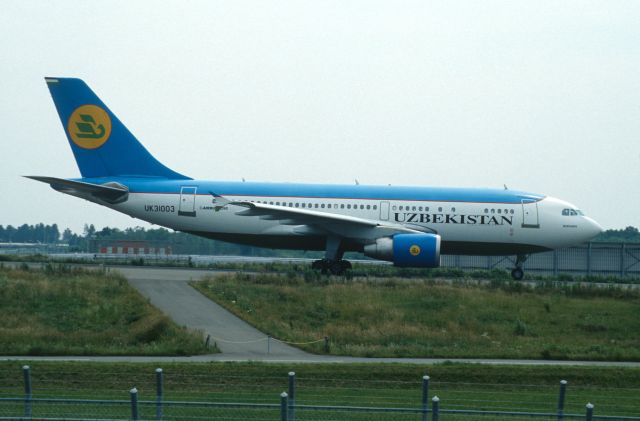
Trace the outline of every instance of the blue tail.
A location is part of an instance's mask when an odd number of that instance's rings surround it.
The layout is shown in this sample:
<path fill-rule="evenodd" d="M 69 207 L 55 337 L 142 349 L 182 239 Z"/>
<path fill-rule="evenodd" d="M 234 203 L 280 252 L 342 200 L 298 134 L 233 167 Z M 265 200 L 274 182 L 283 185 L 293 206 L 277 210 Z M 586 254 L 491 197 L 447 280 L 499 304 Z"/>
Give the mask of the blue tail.
<path fill-rule="evenodd" d="M 172 179 L 187 179 L 189 178 L 171 170 L 156 160 L 82 80 L 73 78 L 45 78 L 82 176 L 88 178 L 111 176 L 161 177 Z"/>

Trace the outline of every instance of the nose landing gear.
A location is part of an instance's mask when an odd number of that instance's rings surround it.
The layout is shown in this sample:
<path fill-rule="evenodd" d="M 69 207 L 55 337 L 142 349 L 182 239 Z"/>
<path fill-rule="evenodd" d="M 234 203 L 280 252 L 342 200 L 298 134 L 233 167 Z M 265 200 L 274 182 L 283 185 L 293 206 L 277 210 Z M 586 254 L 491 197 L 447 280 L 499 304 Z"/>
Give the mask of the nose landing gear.
<path fill-rule="evenodd" d="M 524 276 L 524 271 L 522 266 L 527 259 L 529 255 L 517 255 L 516 260 L 515 267 L 511 272 L 512 278 L 515 280 L 522 280 Z"/>

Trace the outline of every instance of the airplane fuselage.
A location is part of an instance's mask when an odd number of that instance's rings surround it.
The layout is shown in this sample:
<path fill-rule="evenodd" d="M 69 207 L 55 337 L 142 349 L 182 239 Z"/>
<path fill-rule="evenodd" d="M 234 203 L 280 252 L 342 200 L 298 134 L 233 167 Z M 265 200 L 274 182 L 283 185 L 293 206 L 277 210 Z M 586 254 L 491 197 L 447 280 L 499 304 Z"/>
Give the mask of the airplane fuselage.
<path fill-rule="evenodd" d="M 379 221 L 383 223 L 393 222 L 427 232 L 438 233 L 442 238 L 441 253 L 447 254 L 490 255 L 523 254 L 545 251 L 586 241 L 599 232 L 599 226 L 568 203 L 548 196 L 518 191 L 490 189 L 301 184 L 285 183 L 221 182 L 197 180 L 155 180 L 130 178 L 109 178 L 129 188 L 128 200 L 118 204 L 106 204 L 88 197 L 83 197 L 134 217 L 162 226 L 210 238 L 258 246 L 313 250 L 324 250 L 326 238 L 320 233 L 314 235 L 312 228 L 265 218 L 249 218 L 236 214 L 243 209 L 233 205 L 219 208 L 215 194 L 241 201 L 259 203 L 345 215 Z M 354 238 L 344 244 L 346 251 L 362 251 L 363 246 L 374 238 Z M 81 179 L 88 183 L 105 184 L 106 179 Z"/>

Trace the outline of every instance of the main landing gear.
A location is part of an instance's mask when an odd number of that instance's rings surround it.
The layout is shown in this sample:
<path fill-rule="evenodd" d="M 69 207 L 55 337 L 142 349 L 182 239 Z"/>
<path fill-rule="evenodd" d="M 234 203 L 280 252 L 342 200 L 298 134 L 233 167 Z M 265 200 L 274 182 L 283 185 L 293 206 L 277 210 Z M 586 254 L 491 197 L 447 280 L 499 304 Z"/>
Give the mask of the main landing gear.
<path fill-rule="evenodd" d="M 312 269 L 320 270 L 323 275 L 331 274 L 334 275 L 343 275 L 347 270 L 353 268 L 350 262 L 346 260 L 332 260 L 324 258 L 326 259 L 317 260 L 312 263 Z"/>
<path fill-rule="evenodd" d="M 343 275 L 346 271 L 352 267 L 350 262 L 342 259 L 344 252 L 341 247 L 341 238 L 336 236 L 328 236 L 326 242 L 325 258 L 320 260 L 314 261 L 312 264 L 312 269 L 320 270 L 323 275 L 331 274 L 334 275 Z"/>
<path fill-rule="evenodd" d="M 529 255 L 517 255 L 516 260 L 515 267 L 511 272 L 512 278 L 515 280 L 522 280 L 524 276 L 524 271 L 522 267 L 524 263 L 527 259 Z"/>

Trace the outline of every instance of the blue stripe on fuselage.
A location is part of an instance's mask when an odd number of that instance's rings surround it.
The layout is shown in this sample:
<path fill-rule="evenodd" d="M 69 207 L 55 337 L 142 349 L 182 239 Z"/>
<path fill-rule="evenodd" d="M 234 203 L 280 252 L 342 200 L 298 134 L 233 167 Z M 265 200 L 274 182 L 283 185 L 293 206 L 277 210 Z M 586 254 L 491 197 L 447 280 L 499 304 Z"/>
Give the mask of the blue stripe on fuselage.
<path fill-rule="evenodd" d="M 196 186 L 198 195 L 207 195 L 212 192 L 222 196 L 251 196 L 268 197 L 357 199 L 449 202 L 504 203 L 520 203 L 524 201 L 540 201 L 546 196 L 533 193 L 512 190 L 481 188 L 410 187 L 406 186 L 343 185 L 247 182 L 210 181 L 200 180 L 172 180 L 141 177 L 110 177 L 108 178 L 92 178 L 74 179 L 78 181 L 99 184 L 114 181 L 127 186 L 131 193 L 179 194 L 182 186 Z"/>

